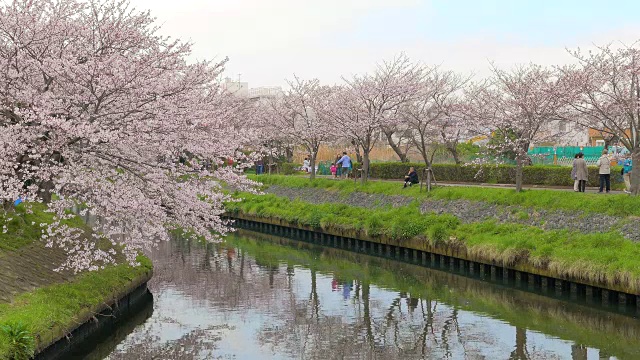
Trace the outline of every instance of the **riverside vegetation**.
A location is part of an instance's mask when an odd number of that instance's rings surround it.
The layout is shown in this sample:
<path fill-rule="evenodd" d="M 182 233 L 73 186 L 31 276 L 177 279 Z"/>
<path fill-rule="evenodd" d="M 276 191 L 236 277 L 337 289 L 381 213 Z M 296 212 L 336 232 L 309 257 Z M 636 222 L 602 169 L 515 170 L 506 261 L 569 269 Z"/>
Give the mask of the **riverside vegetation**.
<path fill-rule="evenodd" d="M 124 264 L 106 267 L 102 270 L 77 274 L 69 272 L 56 273 L 52 270 L 56 267 L 55 260 L 63 258 L 57 254 L 58 250 L 45 248 L 41 238 L 41 229 L 38 224 L 52 222 L 53 214 L 44 211 L 45 206 L 34 204 L 32 213 L 25 211 L 24 206 L 18 206 L 13 213 L 0 213 L 0 217 L 11 217 L 5 232 L 0 233 L 0 265 L 21 266 L 16 270 L 18 279 L 11 279 L 12 273 L 3 267 L 0 277 L 0 290 L 4 293 L 0 299 L 0 359 L 28 359 L 37 351 L 68 334 L 75 328 L 92 317 L 100 308 L 129 286 L 134 280 L 148 275 L 152 269 L 151 260 L 141 255 L 137 259 L 141 266 L 134 267 Z M 80 227 L 85 226 L 78 217 L 66 221 L 69 225 Z M 44 263 L 33 266 L 35 261 L 40 261 Z M 21 288 L 19 282 L 26 282 Z"/>
<path fill-rule="evenodd" d="M 321 179 L 312 181 L 293 177 L 263 176 L 259 179 L 266 187 L 275 186 L 303 189 L 315 188 L 319 191 L 328 192 L 336 199 L 357 192 L 375 195 L 400 196 L 408 197 L 411 201 L 407 205 L 394 206 L 381 202 L 376 206 L 359 207 L 336 202 L 314 204 L 303 198 L 293 200 L 271 194 L 259 195 L 236 193 L 244 201 L 226 204 L 228 211 L 245 213 L 265 218 L 277 218 L 292 223 L 327 230 L 359 230 L 372 237 L 385 236 L 401 241 L 417 237 L 434 246 L 455 247 L 476 258 L 511 266 L 522 264 L 549 271 L 558 276 L 610 286 L 634 293 L 640 292 L 640 243 L 625 237 L 620 228 L 624 225 L 637 228 L 640 214 L 640 199 L 623 195 L 603 195 L 539 190 L 516 193 L 509 189 L 438 188 L 429 193 L 420 193 L 417 187 L 405 189 L 395 183 L 371 182 L 363 186 L 352 182 Z M 530 213 L 546 210 L 562 210 L 589 221 L 598 222 L 601 216 L 615 216 L 621 220 L 616 226 L 599 232 L 587 233 L 571 229 L 544 229 L 540 226 L 513 222 L 499 222 L 496 218 L 467 222 L 452 214 L 428 212 L 421 208 L 421 201 L 434 199 L 446 201 L 461 200 L 492 204 L 503 207 L 514 206 L 531 211 L 515 214 L 515 219 L 528 217 Z"/>

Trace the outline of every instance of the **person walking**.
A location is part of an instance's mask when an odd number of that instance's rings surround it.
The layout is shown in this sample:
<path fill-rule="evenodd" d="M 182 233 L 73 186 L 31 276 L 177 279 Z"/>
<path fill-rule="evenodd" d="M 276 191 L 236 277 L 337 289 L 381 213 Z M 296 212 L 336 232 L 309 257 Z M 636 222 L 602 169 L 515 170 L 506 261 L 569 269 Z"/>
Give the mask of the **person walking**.
<path fill-rule="evenodd" d="M 574 180 L 574 192 L 578 192 L 579 190 L 579 181 L 577 180 L 576 167 L 576 160 L 578 159 L 579 155 L 580 154 L 576 154 L 574 157 L 574 160 L 572 166 L 571 178 Z"/>
<path fill-rule="evenodd" d="M 351 168 L 351 159 L 347 154 L 346 152 L 343 152 L 343 156 L 336 162 L 336 166 L 341 165 L 341 167 L 342 175 L 346 178 L 348 178 L 349 172 Z"/>
<path fill-rule="evenodd" d="M 585 192 L 586 188 L 586 184 L 588 179 L 588 169 L 586 161 L 584 159 L 584 154 L 580 152 L 577 156 L 577 159 L 575 159 L 574 163 L 576 174 L 576 179 L 578 183 L 578 192 Z"/>
<path fill-rule="evenodd" d="M 337 170 L 337 177 L 341 177 L 342 171 L 341 172 L 341 168 L 338 164 L 338 163 L 342 157 L 339 153 L 336 156 L 334 163 L 336 164 Z"/>
<path fill-rule="evenodd" d="M 631 156 L 629 153 L 623 163 L 623 168 L 622 172 L 625 185 L 625 193 L 630 193 L 631 191 L 631 183 L 632 161 Z"/>
<path fill-rule="evenodd" d="M 302 168 L 304 171 L 308 173 L 311 172 L 310 162 L 308 158 L 309 157 L 305 157 Z"/>
<path fill-rule="evenodd" d="M 606 192 L 610 194 L 611 185 L 610 180 L 611 176 L 611 159 L 608 154 L 608 150 L 604 149 L 601 156 L 596 164 L 599 166 L 599 181 L 600 179 L 599 193 L 602 193 L 606 186 Z"/>

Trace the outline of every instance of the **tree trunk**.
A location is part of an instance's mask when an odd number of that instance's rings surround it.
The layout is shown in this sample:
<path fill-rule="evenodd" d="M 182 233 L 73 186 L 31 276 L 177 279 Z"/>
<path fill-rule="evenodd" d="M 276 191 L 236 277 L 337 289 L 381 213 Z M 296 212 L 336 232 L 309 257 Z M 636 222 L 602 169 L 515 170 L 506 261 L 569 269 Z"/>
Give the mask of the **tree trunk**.
<path fill-rule="evenodd" d="M 285 150 L 286 159 L 288 163 L 292 163 L 293 161 L 294 151 L 292 147 L 288 145 L 286 145 Z"/>
<path fill-rule="evenodd" d="M 319 299 L 317 291 L 317 279 L 316 272 L 315 270 L 311 270 L 311 292 L 310 297 L 312 301 L 313 310 L 315 314 L 316 318 L 316 321 L 319 321 Z"/>
<path fill-rule="evenodd" d="M 53 181 L 49 180 L 45 181 L 42 181 L 39 186 L 39 190 L 40 196 L 42 200 L 45 204 L 49 204 L 51 202 L 54 185 Z"/>
<path fill-rule="evenodd" d="M 317 154 L 317 151 L 311 153 L 310 166 L 311 167 L 310 172 L 310 178 L 311 180 L 315 179 L 316 175 L 316 170 L 315 166 Z"/>
<path fill-rule="evenodd" d="M 527 344 L 526 329 L 524 328 L 516 327 L 516 347 L 512 352 L 509 358 L 511 360 L 525 360 L 529 359 L 529 355 L 527 349 Z"/>
<path fill-rule="evenodd" d="M 630 191 L 632 195 L 636 196 L 640 195 L 640 147 L 638 147 L 633 150 L 632 157 L 632 162 L 633 166 L 632 171 L 630 174 L 631 187 Z"/>
<path fill-rule="evenodd" d="M 370 313 L 370 284 L 367 282 L 363 282 L 362 289 L 362 298 L 364 309 L 363 319 L 365 323 L 366 329 L 366 337 L 370 344 L 373 344 L 375 339 L 373 334 L 371 314 Z"/>
<path fill-rule="evenodd" d="M 450 152 L 454 159 L 456 165 L 460 165 L 461 163 L 457 149 L 457 147 L 452 145 L 448 145 L 447 147 L 446 145 L 447 150 Z"/>
<path fill-rule="evenodd" d="M 428 156 L 426 148 L 421 148 L 421 151 L 420 151 L 424 161 L 427 168 L 431 168 L 431 164 L 429 154 Z"/>
<path fill-rule="evenodd" d="M 523 169 L 525 160 L 524 160 L 523 156 L 517 156 L 516 175 L 516 192 L 521 192 L 523 187 Z"/>
<path fill-rule="evenodd" d="M 387 138 L 389 144 L 399 158 L 401 162 L 408 162 L 407 155 L 406 153 L 403 153 L 403 151 L 399 145 L 394 142 L 392 137 L 393 133 L 392 131 L 384 130 L 383 131 Z"/>
<path fill-rule="evenodd" d="M 356 144 L 355 146 L 356 156 L 357 161 L 362 164 L 363 162 L 363 158 L 360 152 L 360 146 Z"/>
<path fill-rule="evenodd" d="M 362 184 L 365 184 L 368 179 L 369 173 L 369 150 L 367 149 L 363 149 L 363 159 L 362 164 L 361 181 Z M 358 171 L 355 168 L 354 171 Z"/>
<path fill-rule="evenodd" d="M 311 146 L 308 146 L 307 149 L 311 155 L 311 159 L 309 159 L 309 165 L 311 166 L 311 170 L 309 178 L 312 180 L 316 178 L 316 160 L 318 157 L 318 149 L 320 148 L 320 144 L 319 144 L 314 141 Z"/>

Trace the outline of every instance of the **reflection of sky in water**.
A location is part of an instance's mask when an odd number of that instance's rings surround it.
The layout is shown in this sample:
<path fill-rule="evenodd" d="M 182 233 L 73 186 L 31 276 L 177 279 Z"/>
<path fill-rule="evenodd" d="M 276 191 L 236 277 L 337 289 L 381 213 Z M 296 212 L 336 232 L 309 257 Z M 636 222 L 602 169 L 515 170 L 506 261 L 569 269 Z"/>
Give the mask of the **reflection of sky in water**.
<path fill-rule="evenodd" d="M 286 265 L 281 265 L 276 274 L 271 274 L 278 279 L 273 288 L 266 290 L 257 297 L 267 306 L 251 306 L 252 302 L 239 301 L 242 307 L 231 307 L 222 300 L 214 298 L 196 299 L 191 294 L 192 284 L 168 284 L 154 290 L 154 314 L 145 323 L 137 327 L 117 349 L 124 352 L 132 345 L 144 340 L 145 333 L 158 336 L 157 345 L 177 340 L 193 330 L 226 325 L 230 327 L 212 331 L 221 338 L 216 344 L 215 356 L 239 359 L 298 359 L 302 356 L 296 352 L 296 348 L 283 349 L 276 339 L 259 340 L 265 329 L 287 329 L 291 308 L 288 304 L 292 297 L 296 303 L 307 304 L 305 316 L 312 316 L 311 296 L 312 290 L 312 272 L 303 266 L 295 266 L 290 289 L 278 288 L 287 276 Z M 449 345 L 449 359 L 508 359 L 516 344 L 516 328 L 508 323 L 466 310 L 457 309 L 457 330 L 452 330 L 447 334 Z M 393 336 L 409 339 L 425 327 L 425 318 L 420 308 L 429 302 L 420 303 L 419 308 L 411 312 L 406 298 L 399 299 L 398 291 L 381 288 L 372 284 L 370 288 L 370 313 L 377 341 L 389 347 L 394 344 Z M 355 324 L 363 319 L 363 305 L 362 294 L 356 299 L 356 279 L 334 279 L 332 274 L 316 273 L 316 279 L 320 316 L 341 319 L 341 324 Z M 558 339 L 531 330 L 523 330 L 526 335 L 526 349 L 531 359 L 572 359 L 572 342 Z M 446 304 L 438 302 L 433 313 L 433 332 L 428 335 L 426 346 L 430 349 L 427 358 L 439 359 L 446 356 L 440 336 L 454 309 Z M 247 282 L 255 279 L 266 280 L 270 270 L 258 266 L 249 255 L 245 260 Z M 391 304 L 397 304 L 392 314 L 400 333 L 394 333 L 393 326 L 387 327 Z M 196 260 L 174 263 L 174 271 L 179 272 L 196 263 Z M 599 359 L 598 350 L 588 348 L 587 359 Z M 192 249 L 190 254 L 200 259 L 203 255 Z M 218 276 L 214 267 L 207 276 Z M 364 342 L 364 335 L 360 335 L 357 341 Z M 346 284 L 352 284 L 350 289 L 345 291 Z M 401 344 L 412 344 L 407 340 Z"/>

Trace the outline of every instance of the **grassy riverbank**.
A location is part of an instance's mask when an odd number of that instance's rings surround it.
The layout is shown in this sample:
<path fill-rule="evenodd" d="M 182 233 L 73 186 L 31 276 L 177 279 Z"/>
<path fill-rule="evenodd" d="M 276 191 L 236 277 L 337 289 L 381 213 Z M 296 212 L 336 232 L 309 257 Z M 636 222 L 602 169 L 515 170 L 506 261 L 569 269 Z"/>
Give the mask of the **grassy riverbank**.
<path fill-rule="evenodd" d="M 64 257 L 60 250 L 46 248 L 40 239 L 41 228 L 38 224 L 51 222 L 53 217 L 50 213 L 44 212 L 44 207 L 35 205 L 33 213 L 27 213 L 21 206 L 12 214 L 0 213 L 0 217 L 13 219 L 8 222 L 7 233 L 0 234 L 0 289 L 4 293 L 0 300 L 0 326 L 4 326 L 7 331 L 0 331 L 0 359 L 11 358 L 10 354 L 16 349 L 9 344 L 17 340 L 30 350 L 39 350 L 66 335 L 78 326 L 87 321 L 106 304 L 112 302 L 148 279 L 152 271 L 151 261 L 142 255 L 137 258 L 142 266 L 132 267 L 125 265 L 111 266 L 103 270 L 83 273 L 76 275 L 68 272 L 58 273 L 53 271 Z M 85 227 L 81 219 L 75 218 L 67 221 L 70 226 Z"/>
<path fill-rule="evenodd" d="M 515 205 L 543 209 L 573 210 L 596 214 L 601 213 L 620 216 L 635 216 L 640 217 L 640 197 L 633 197 L 621 194 L 576 193 L 572 192 L 547 190 L 527 190 L 517 193 L 512 189 L 483 188 L 473 187 L 435 187 L 432 192 L 420 191 L 419 185 L 404 189 L 401 182 L 371 181 L 363 185 L 358 182 L 344 180 L 322 179 L 311 180 L 292 176 L 262 175 L 260 176 L 249 176 L 254 180 L 258 181 L 266 185 L 277 185 L 296 188 L 320 188 L 341 193 L 360 192 L 375 194 L 396 195 L 408 196 L 418 199 L 433 199 L 450 200 L 461 199 L 486 202 L 501 205 Z"/>
<path fill-rule="evenodd" d="M 503 223 L 493 220 L 464 223 L 454 215 L 446 214 L 420 213 L 420 200 L 426 198 L 451 199 L 466 199 L 499 204 L 582 211 L 595 216 L 599 213 L 610 213 L 611 209 L 617 214 L 623 213 L 627 216 L 637 216 L 640 212 L 640 200 L 626 196 L 589 195 L 551 191 L 532 191 L 519 194 L 509 190 L 493 189 L 443 188 L 428 194 L 419 193 L 417 189 L 401 189 L 397 184 L 371 183 L 362 187 L 351 182 L 324 180 L 313 181 L 283 177 L 261 177 L 261 181 L 266 184 L 297 187 L 312 187 L 336 191 L 336 194 L 358 191 L 381 194 L 412 196 L 416 199 L 407 206 L 397 207 L 384 206 L 377 208 L 365 208 L 336 203 L 312 204 L 299 199 L 295 200 L 269 195 L 238 194 L 245 201 L 228 204 L 229 211 L 249 214 L 264 218 L 282 219 L 290 223 L 329 230 L 351 230 L 360 231 L 370 237 L 382 236 L 399 241 L 423 241 L 432 246 L 443 248 L 453 248 L 478 261 L 497 263 L 510 267 L 519 266 L 549 272 L 558 277 L 623 289 L 628 292 L 640 294 L 640 243 L 627 239 L 616 229 L 598 233 L 587 233 L 569 230 L 544 230 L 537 226 L 514 223 Z"/>

